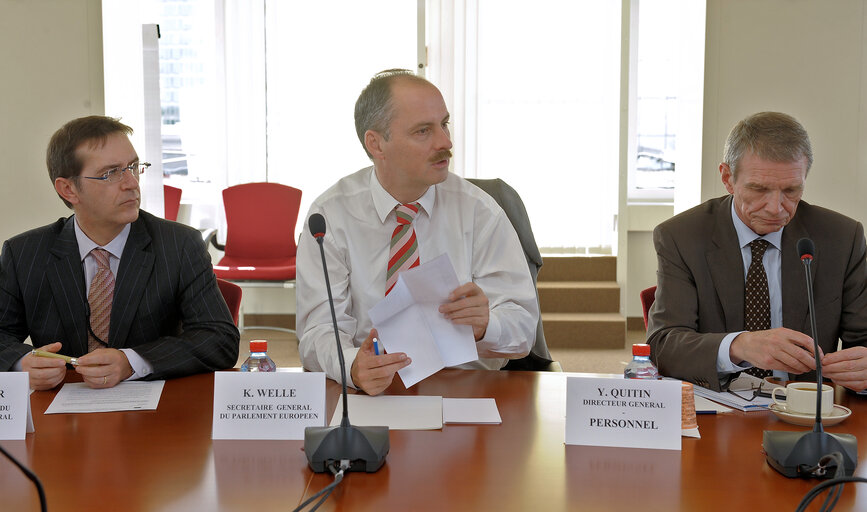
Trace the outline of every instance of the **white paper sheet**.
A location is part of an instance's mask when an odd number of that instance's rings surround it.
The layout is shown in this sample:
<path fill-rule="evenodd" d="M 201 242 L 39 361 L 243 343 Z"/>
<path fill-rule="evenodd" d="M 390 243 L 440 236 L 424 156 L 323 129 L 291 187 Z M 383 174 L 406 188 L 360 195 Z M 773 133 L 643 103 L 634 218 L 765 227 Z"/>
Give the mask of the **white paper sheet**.
<path fill-rule="evenodd" d="M 401 273 L 395 286 L 389 294 L 368 312 L 378 333 L 380 342 L 389 353 L 405 352 L 411 359 L 413 363 L 397 372 L 407 388 L 447 366 L 454 366 L 479 359 L 471 326 L 454 324 L 437 311 L 439 306 L 448 301 L 448 294 L 460 285 L 452 264 L 446 253 L 424 264 Z"/>
<path fill-rule="evenodd" d="M 64 384 L 44 414 L 108 412 L 135 410 L 156 410 L 165 381 L 129 381 L 120 383 L 112 388 L 100 389 L 93 389 L 86 386 L 83 382 Z"/>
<path fill-rule="evenodd" d="M 349 407 L 348 411 L 351 424 L 355 426 L 387 426 L 392 430 L 424 430 L 441 429 L 443 422 L 443 413 L 442 396 L 374 396 L 350 394 L 348 398 Z M 339 425 L 342 418 L 344 398 L 340 395 L 330 426 Z"/>
<path fill-rule="evenodd" d="M 501 424 L 502 420 L 497 407 L 495 399 L 491 398 L 443 398 L 443 424 L 453 423 L 474 424 Z"/>

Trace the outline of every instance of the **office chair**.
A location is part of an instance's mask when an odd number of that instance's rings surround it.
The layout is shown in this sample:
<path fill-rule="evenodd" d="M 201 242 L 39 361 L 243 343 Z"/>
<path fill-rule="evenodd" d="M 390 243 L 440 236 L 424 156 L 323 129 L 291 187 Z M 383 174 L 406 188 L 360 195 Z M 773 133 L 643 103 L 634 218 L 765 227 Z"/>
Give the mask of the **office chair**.
<path fill-rule="evenodd" d="M 173 187 L 168 185 L 164 185 L 164 203 L 165 219 L 173 221 L 177 221 L 179 211 L 182 192 L 180 188 Z"/>
<path fill-rule="evenodd" d="M 658 286 L 653 286 L 640 291 L 640 298 L 643 310 L 643 314 L 645 329 L 647 329 L 649 312 L 650 309 L 655 300 L 655 292 Z"/>
<path fill-rule="evenodd" d="M 232 315 L 235 325 L 239 326 L 239 318 L 242 294 L 242 290 L 241 287 L 231 282 L 217 278 L 217 283 L 221 293 Z"/>
<path fill-rule="evenodd" d="M 214 271 L 218 278 L 230 281 L 242 287 L 269 287 L 294 288 L 296 273 L 296 250 L 295 229 L 299 213 L 302 193 L 299 189 L 276 183 L 248 183 L 230 187 L 222 191 L 227 224 L 226 245 L 219 245 L 213 235 L 210 239 L 217 249 L 224 251 L 224 255 L 214 267 Z M 248 326 L 248 328 L 270 329 L 294 333 L 292 329 L 267 326 Z M 243 315 L 238 324 L 243 329 Z"/>
<path fill-rule="evenodd" d="M 535 288 L 539 269 L 543 263 L 542 258 L 535 240 L 525 207 L 518 193 L 510 186 L 501 179 L 480 179 L 470 178 L 469 181 L 490 195 L 502 207 L 517 233 L 527 261 L 530 274 Z M 509 360 L 502 370 L 555 371 L 562 371 L 558 362 L 552 361 L 545 339 L 540 311 L 535 341 L 530 353 L 525 358 Z M 538 303 L 538 290 L 536 294 Z"/>

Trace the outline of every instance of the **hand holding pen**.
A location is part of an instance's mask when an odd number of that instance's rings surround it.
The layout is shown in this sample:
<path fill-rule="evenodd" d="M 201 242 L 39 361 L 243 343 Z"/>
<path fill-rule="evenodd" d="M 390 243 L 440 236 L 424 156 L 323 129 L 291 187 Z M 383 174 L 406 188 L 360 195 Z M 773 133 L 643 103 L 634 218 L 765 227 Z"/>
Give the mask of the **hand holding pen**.
<path fill-rule="evenodd" d="M 28 372 L 30 381 L 30 387 L 35 390 L 43 390 L 52 389 L 62 382 L 66 375 L 66 363 L 65 356 L 58 358 L 62 345 L 59 341 L 37 348 L 35 351 L 28 354 L 20 360 L 22 370 Z M 43 356 L 38 353 L 53 354 L 52 356 Z"/>

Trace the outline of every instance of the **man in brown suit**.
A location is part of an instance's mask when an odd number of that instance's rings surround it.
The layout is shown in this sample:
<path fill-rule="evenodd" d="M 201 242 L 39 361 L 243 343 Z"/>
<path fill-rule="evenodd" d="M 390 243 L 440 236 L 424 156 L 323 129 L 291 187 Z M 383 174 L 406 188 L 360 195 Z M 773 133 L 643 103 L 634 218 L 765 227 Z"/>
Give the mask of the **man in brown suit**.
<path fill-rule="evenodd" d="M 726 141 L 724 160 L 718 168 L 729 195 L 708 201 L 658 225 L 653 236 L 658 258 L 658 289 L 649 317 L 647 339 L 652 348 L 652 357 L 662 374 L 682 379 L 716 390 L 724 389 L 738 372 L 756 366 L 789 378 L 810 379 L 810 375 L 800 375 L 815 370 L 804 270 L 795 247 L 799 238 L 812 238 L 816 248 L 812 269 L 818 334 L 824 376 L 853 390 L 867 389 L 867 270 L 865 240 L 862 224 L 841 214 L 801 201 L 806 177 L 813 160 L 807 131 L 792 117 L 782 113 L 765 112 L 750 116 L 736 125 Z M 759 237 L 769 242 L 762 258 L 770 302 L 770 328 L 751 331 L 745 327 L 745 281 L 752 258 L 749 244 Z M 837 351 L 838 339 L 842 340 L 842 350 Z"/>

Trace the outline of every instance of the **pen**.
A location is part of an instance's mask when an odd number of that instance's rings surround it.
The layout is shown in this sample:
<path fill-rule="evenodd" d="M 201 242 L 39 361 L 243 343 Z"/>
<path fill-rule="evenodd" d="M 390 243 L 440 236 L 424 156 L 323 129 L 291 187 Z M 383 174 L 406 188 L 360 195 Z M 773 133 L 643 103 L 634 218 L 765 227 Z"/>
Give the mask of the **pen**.
<path fill-rule="evenodd" d="M 74 365 L 78 365 L 78 361 L 77 358 L 55 353 L 34 349 L 31 353 L 36 356 L 40 357 L 55 358 L 62 359 L 68 363 Z"/>
<path fill-rule="evenodd" d="M 700 410 L 695 412 L 698 415 L 716 415 L 718 411 L 714 410 Z"/>
<path fill-rule="evenodd" d="M 380 355 L 379 348 L 379 342 L 378 338 L 374 337 L 373 339 L 373 343 L 375 354 L 376 356 Z"/>

